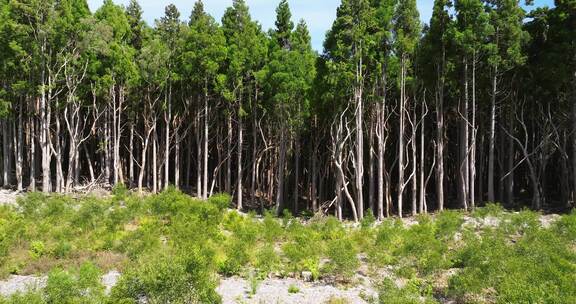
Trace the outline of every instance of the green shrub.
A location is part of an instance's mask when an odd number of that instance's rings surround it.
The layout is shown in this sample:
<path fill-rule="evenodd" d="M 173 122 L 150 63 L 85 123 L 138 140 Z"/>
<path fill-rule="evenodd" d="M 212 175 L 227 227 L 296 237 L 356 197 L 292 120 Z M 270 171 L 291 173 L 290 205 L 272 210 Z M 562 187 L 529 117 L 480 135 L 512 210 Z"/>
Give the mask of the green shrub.
<path fill-rule="evenodd" d="M 346 239 L 336 239 L 328 242 L 327 246 L 326 257 L 330 260 L 325 267 L 325 271 L 348 280 L 355 272 L 359 265 L 359 262 L 357 256 L 357 252 L 350 240 Z"/>
<path fill-rule="evenodd" d="M 274 250 L 273 244 L 265 244 L 257 251 L 256 256 L 256 261 L 254 266 L 256 267 L 261 277 L 263 277 L 279 269 L 280 265 L 280 259 L 278 255 Z"/>
<path fill-rule="evenodd" d="M 293 221 L 287 228 L 288 238 L 289 239 L 282 247 L 282 251 L 287 260 L 287 265 L 288 271 L 297 272 L 304 270 L 312 271 L 306 268 L 306 265 L 315 264 L 310 261 L 319 261 L 322 251 L 320 234 L 316 231 L 304 226 L 297 221 Z"/>
<path fill-rule="evenodd" d="M 503 207 L 498 203 L 489 202 L 483 207 L 476 208 L 472 214 L 472 216 L 481 218 L 485 218 L 489 216 L 496 217 L 500 217 L 504 212 L 505 211 Z"/>
<path fill-rule="evenodd" d="M 460 211 L 450 210 L 445 210 L 438 214 L 435 221 L 436 229 L 436 236 L 445 240 L 452 238 L 457 231 L 459 231 L 464 221 L 462 213 Z"/>
<path fill-rule="evenodd" d="M 212 195 L 208 200 L 209 203 L 215 206 L 220 210 L 222 211 L 230 207 L 230 205 L 232 201 L 232 197 L 228 194 L 223 193 L 219 193 L 219 194 Z"/>
<path fill-rule="evenodd" d="M 46 299 L 40 291 L 31 291 L 24 293 L 17 293 L 5 299 L 0 298 L 0 304 L 47 304 Z"/>
<path fill-rule="evenodd" d="M 450 262 L 446 255 L 448 251 L 447 243 L 437 238 L 436 233 L 435 224 L 431 221 L 429 217 L 421 217 L 418 224 L 411 227 L 404 233 L 402 246 L 395 252 L 402 257 L 409 258 L 420 273 L 425 274 L 429 274 L 439 269 L 450 267 Z"/>
<path fill-rule="evenodd" d="M 37 259 L 43 256 L 46 252 L 46 248 L 43 242 L 41 241 L 33 241 L 30 245 L 29 253 L 32 258 Z"/>
<path fill-rule="evenodd" d="M 362 228 L 365 230 L 369 228 L 372 228 L 376 221 L 376 218 L 375 218 L 371 209 L 368 209 L 365 214 L 364 218 L 360 221 L 361 227 Z"/>
<path fill-rule="evenodd" d="M 421 280 L 411 280 L 402 288 L 398 288 L 393 280 L 389 279 L 385 279 L 380 285 L 379 294 L 379 302 L 382 304 L 407 304 L 438 303 L 433 297 L 432 287 Z"/>
<path fill-rule="evenodd" d="M 56 258 L 60 259 L 65 258 L 69 256 L 72 250 L 72 246 L 69 242 L 64 240 L 60 240 L 56 245 L 52 252 L 52 255 Z"/>
<path fill-rule="evenodd" d="M 276 218 L 270 212 L 266 212 L 263 218 L 261 232 L 262 230 L 264 241 L 270 242 L 279 240 L 283 237 L 284 229 Z"/>
<path fill-rule="evenodd" d="M 144 297 L 148 299 L 149 303 L 220 303 L 221 300 L 214 290 L 215 284 L 212 277 L 207 273 L 203 271 L 202 262 L 196 254 L 185 257 L 172 256 L 168 254 L 157 254 L 143 257 L 142 257 L 136 265 L 123 274 L 118 284 L 113 288 L 111 297 L 113 301 L 123 301 L 130 300 L 137 302 L 140 298 Z"/>
<path fill-rule="evenodd" d="M 288 288 L 288 292 L 292 294 L 295 294 L 300 292 L 300 289 L 295 285 L 290 285 Z"/>
<path fill-rule="evenodd" d="M 576 209 L 571 214 L 567 215 L 563 215 L 553 226 L 553 228 L 558 235 L 570 241 L 576 241 Z"/>
<path fill-rule="evenodd" d="M 81 295 L 81 291 L 78 286 L 76 280 L 73 275 L 66 271 L 58 269 L 55 269 L 49 273 L 46 287 L 44 291 L 46 295 L 47 302 L 56 304 L 60 303 L 64 304 L 69 303 L 74 303 Z"/>
<path fill-rule="evenodd" d="M 405 230 L 401 221 L 397 220 L 385 220 L 376 228 L 374 242 L 373 246 L 368 247 L 368 256 L 371 262 L 379 266 L 391 265 L 397 263 L 399 257 L 394 252 L 402 245 L 403 237 Z"/>

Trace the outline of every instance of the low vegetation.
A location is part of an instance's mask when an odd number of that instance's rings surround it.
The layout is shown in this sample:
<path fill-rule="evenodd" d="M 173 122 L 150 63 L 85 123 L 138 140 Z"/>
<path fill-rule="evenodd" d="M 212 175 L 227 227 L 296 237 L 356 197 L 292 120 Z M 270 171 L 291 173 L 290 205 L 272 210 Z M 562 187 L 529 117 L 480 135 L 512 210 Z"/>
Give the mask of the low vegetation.
<path fill-rule="evenodd" d="M 376 223 L 369 215 L 357 226 L 351 227 L 331 217 L 314 217 L 307 221 L 287 215 L 279 219 L 271 215 L 242 214 L 228 209 L 230 198 L 226 195 L 215 195 L 206 202 L 194 199 L 172 188 L 160 194 L 143 197 L 132 194 L 120 186 L 109 197 L 101 198 L 86 196 L 78 197 L 32 193 L 19 200 L 16 206 L 0 206 L 0 276 L 6 279 L 10 274 L 29 275 L 47 275 L 46 287 L 0 300 L 0 303 L 135 303 L 144 298 L 151 303 L 219 303 L 221 299 L 215 290 L 220 276 L 242 276 L 251 282 L 252 293 L 256 293 L 259 282 L 269 277 L 292 277 L 341 285 L 359 285 L 358 276 L 366 276 L 378 286 L 380 303 L 434 303 L 446 298 L 468 303 L 576 303 L 576 213 L 562 216 L 546 228 L 541 227 L 539 214 L 529 211 L 510 213 L 493 204 L 469 214 L 457 211 L 448 211 L 431 216 L 423 215 L 407 222 L 391 219 Z M 107 293 L 100 279 L 103 274 L 113 269 L 121 272 L 120 281 Z M 289 293 L 299 293 L 297 286 L 290 286 Z"/>

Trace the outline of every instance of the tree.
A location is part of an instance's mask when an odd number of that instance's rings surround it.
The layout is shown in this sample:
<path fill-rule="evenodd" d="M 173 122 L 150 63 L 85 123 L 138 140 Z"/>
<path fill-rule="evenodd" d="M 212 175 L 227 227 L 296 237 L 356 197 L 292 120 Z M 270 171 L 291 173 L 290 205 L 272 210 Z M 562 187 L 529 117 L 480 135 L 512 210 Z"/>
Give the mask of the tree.
<path fill-rule="evenodd" d="M 212 97 L 210 94 L 216 85 L 219 74 L 222 68 L 221 63 L 226 59 L 226 41 L 222 31 L 218 25 L 212 17 L 205 13 L 202 1 L 196 1 L 189 23 L 190 28 L 186 39 L 182 58 L 187 76 L 194 82 L 194 87 L 202 92 L 203 106 L 203 119 L 204 123 L 203 128 L 203 176 L 201 197 L 207 198 L 208 194 L 208 176 L 209 142 L 210 102 Z"/>
<path fill-rule="evenodd" d="M 235 108 L 237 124 L 237 168 L 236 172 L 237 186 L 236 190 L 237 204 L 238 209 L 243 209 L 243 137 L 244 127 L 243 120 L 247 113 L 244 106 L 244 99 L 246 92 L 254 78 L 254 74 L 259 68 L 260 63 L 266 51 L 262 33 L 259 25 L 251 20 L 248 7 L 244 0 L 234 0 L 232 6 L 227 9 L 222 19 L 223 30 L 228 46 L 228 51 L 226 67 L 227 81 L 227 88 L 224 94 L 231 103 L 231 107 Z M 232 131 L 232 115 L 228 114 L 228 130 L 227 189 L 230 190 L 231 169 Z"/>
<path fill-rule="evenodd" d="M 399 130 L 398 159 L 399 176 L 398 181 L 398 208 L 399 216 L 402 217 L 403 213 L 403 193 L 406 185 L 405 178 L 405 135 L 407 104 L 409 100 L 407 86 L 407 82 L 411 80 L 411 61 L 417 45 L 420 33 L 420 28 L 419 14 L 414 0 L 400 0 L 396 8 L 395 15 L 395 25 L 394 30 L 396 41 L 395 47 L 400 59 L 400 104 L 399 108 L 400 116 Z"/>

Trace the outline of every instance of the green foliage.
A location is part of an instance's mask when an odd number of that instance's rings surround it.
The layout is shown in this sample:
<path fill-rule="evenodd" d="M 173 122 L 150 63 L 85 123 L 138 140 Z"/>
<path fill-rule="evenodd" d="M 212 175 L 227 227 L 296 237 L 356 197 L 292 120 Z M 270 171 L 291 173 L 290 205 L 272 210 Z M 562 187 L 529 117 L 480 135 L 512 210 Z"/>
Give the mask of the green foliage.
<path fill-rule="evenodd" d="M 438 214 L 435 220 L 436 232 L 436 236 L 442 239 L 448 239 L 452 237 L 456 232 L 460 230 L 461 227 L 464 222 L 463 215 L 460 211 L 446 210 Z"/>
<path fill-rule="evenodd" d="M 345 239 L 338 239 L 332 240 L 327 243 L 326 256 L 329 260 L 324 270 L 329 273 L 345 279 L 350 279 L 355 272 L 359 265 L 359 261 L 357 255 L 358 253 L 353 244 L 350 240 L 343 238 Z"/>
<path fill-rule="evenodd" d="M 489 216 L 496 217 L 501 216 L 504 211 L 504 209 L 500 204 L 496 203 L 487 203 L 485 207 L 476 208 L 472 214 L 472 216 L 480 218 L 485 218 Z"/>
<path fill-rule="evenodd" d="M 137 302 L 143 296 L 153 303 L 193 303 L 197 302 L 206 303 L 219 303 L 221 298 L 214 292 L 215 284 L 211 276 L 207 273 L 205 273 L 194 267 L 202 265 L 200 264 L 197 256 L 193 255 L 182 257 L 176 257 L 169 254 L 162 253 L 158 253 L 150 256 L 143 256 L 137 263 L 138 267 L 132 269 L 123 274 L 119 283 L 112 291 L 112 300 L 121 300 L 130 299 Z"/>
<path fill-rule="evenodd" d="M 409 281 L 403 288 L 398 288 L 393 280 L 389 279 L 385 279 L 381 284 L 379 290 L 379 303 L 384 304 L 404 304 L 437 303 L 433 296 L 432 287 L 423 281 L 415 279 Z"/>
<path fill-rule="evenodd" d="M 297 221 L 292 221 L 290 225 L 287 228 L 288 236 L 288 240 L 282 247 L 282 251 L 284 255 L 288 260 L 286 265 L 289 271 L 295 272 L 308 271 L 313 271 L 314 269 L 319 263 L 322 251 L 319 246 L 321 238 L 320 234 L 312 229 L 308 229 Z"/>
<path fill-rule="evenodd" d="M 288 292 L 292 294 L 295 294 L 300 292 L 300 289 L 295 285 L 290 285 L 288 288 Z"/>
<path fill-rule="evenodd" d="M 232 198 L 230 195 L 222 193 L 223 194 L 216 194 L 212 196 L 207 201 L 217 207 L 218 210 L 223 211 L 229 207 L 232 200 Z"/>
<path fill-rule="evenodd" d="M 567 283 L 574 280 L 576 254 L 570 246 L 551 229 L 535 229 L 525 231 L 524 235 L 516 238 L 513 242 L 508 241 L 505 234 L 492 232 L 486 233 L 480 238 L 472 235 L 466 242 L 466 246 L 458 252 L 458 263 L 462 270 L 450 280 L 449 293 L 466 301 L 473 299 L 484 299 L 500 303 L 569 303 L 573 301 L 576 293 L 573 283 Z"/>
<path fill-rule="evenodd" d="M 29 252 L 32 258 L 37 259 L 41 257 L 46 253 L 46 249 L 44 243 L 41 241 L 34 241 L 30 244 L 30 248 Z"/>

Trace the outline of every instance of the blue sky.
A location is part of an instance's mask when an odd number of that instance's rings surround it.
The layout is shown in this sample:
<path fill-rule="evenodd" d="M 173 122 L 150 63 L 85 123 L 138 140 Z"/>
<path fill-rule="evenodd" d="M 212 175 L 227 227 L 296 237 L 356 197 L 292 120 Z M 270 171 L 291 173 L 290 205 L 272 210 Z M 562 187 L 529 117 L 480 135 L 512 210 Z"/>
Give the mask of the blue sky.
<path fill-rule="evenodd" d="M 312 37 L 314 49 L 322 51 L 322 44 L 326 31 L 330 28 L 335 16 L 340 0 L 289 0 L 295 23 L 300 19 L 304 19 L 308 24 Z M 164 14 L 164 7 L 173 2 L 178 8 L 185 19 L 189 16 L 195 0 L 140 0 L 139 2 L 144 11 L 144 18 L 149 24 L 153 24 L 154 20 L 160 17 Z M 275 14 L 275 8 L 280 0 L 246 0 L 249 6 L 253 19 L 258 20 L 265 30 L 274 26 Z M 204 0 L 205 7 L 208 12 L 219 21 L 226 7 L 231 6 L 232 0 Z M 432 11 L 433 0 L 417 0 L 421 16 L 423 22 L 428 22 L 430 18 Z M 93 12 L 102 4 L 103 0 L 87 0 Z M 553 0 L 534 0 L 536 6 L 553 6 Z M 130 0 L 114 0 L 115 3 L 127 5 Z"/>

